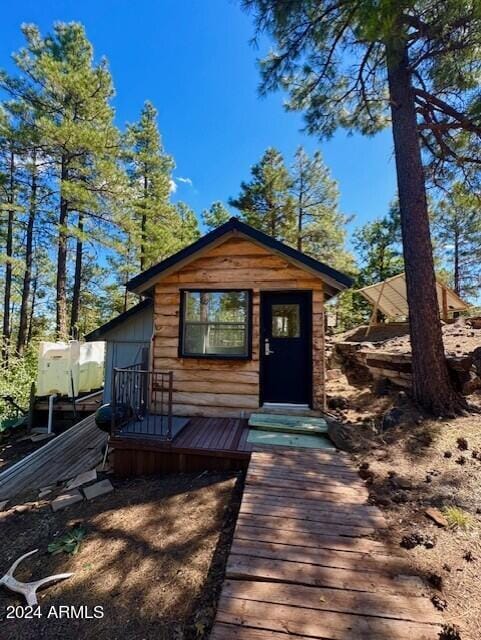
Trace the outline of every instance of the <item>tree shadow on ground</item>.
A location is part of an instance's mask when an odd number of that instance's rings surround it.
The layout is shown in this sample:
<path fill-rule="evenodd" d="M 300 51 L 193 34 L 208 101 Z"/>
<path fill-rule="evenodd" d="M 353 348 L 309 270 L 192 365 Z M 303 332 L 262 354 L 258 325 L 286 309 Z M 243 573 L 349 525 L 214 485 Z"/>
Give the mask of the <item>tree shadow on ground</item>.
<path fill-rule="evenodd" d="M 32 549 L 39 548 L 39 553 L 26 561 L 16 573 L 17 579 L 30 580 L 61 572 L 75 572 L 74 576 L 45 590 L 39 600 L 43 617 L 30 620 L 14 620 L 4 619 L 7 605 L 23 604 L 20 597 L 4 590 L 0 591 L 1 637 L 7 640 L 26 640 L 42 637 L 50 639 L 96 638 L 112 640 L 116 638 L 173 640 L 205 637 L 211 624 L 239 502 L 240 474 L 206 473 L 194 475 L 182 474 L 160 478 L 140 478 L 116 482 L 115 492 L 89 502 L 84 501 L 54 515 L 48 505 L 20 513 L 5 513 L 1 524 L 4 543 L 0 549 L 0 567 L 5 571 L 15 558 Z M 77 523 L 81 523 L 87 534 L 77 556 L 51 555 L 46 552 L 48 544 Z M 103 606 L 104 617 L 100 619 L 75 619 L 48 617 L 51 606 L 73 605 L 92 615 L 95 606 Z"/>

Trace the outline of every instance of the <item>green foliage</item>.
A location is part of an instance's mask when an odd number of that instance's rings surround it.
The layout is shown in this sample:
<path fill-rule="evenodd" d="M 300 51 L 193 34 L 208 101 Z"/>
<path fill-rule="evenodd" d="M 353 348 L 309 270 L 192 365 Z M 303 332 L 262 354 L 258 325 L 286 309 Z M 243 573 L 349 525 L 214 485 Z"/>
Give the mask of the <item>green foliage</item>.
<path fill-rule="evenodd" d="M 54 542 L 50 543 L 48 546 L 48 552 L 53 555 L 56 555 L 62 553 L 66 553 L 70 555 L 76 555 L 79 550 L 86 533 L 85 528 L 80 525 L 78 525 Z"/>
<path fill-rule="evenodd" d="M 229 199 L 229 204 L 239 210 L 247 223 L 281 241 L 289 241 L 295 219 L 294 201 L 290 191 L 291 179 L 283 158 L 279 151 L 273 148 L 267 148 L 260 161 L 251 168 L 251 182 L 242 182 L 239 197 Z"/>
<path fill-rule="evenodd" d="M 354 233 L 354 246 L 359 259 L 360 267 L 360 272 L 357 280 L 360 287 L 375 283 L 403 272 L 404 264 L 402 256 L 401 235 L 399 212 L 397 204 L 393 204 L 385 217 L 366 223 Z"/>
<path fill-rule="evenodd" d="M 202 220 L 208 231 L 210 231 L 220 226 L 225 223 L 230 219 L 231 215 L 227 209 L 222 202 L 218 201 L 212 203 L 212 204 L 208 210 L 204 210 L 202 214 Z"/>
<path fill-rule="evenodd" d="M 300 250 L 339 269 L 351 270 L 353 265 L 351 256 L 345 251 L 344 246 L 346 235 L 346 225 L 350 218 L 342 213 L 339 208 L 339 190 L 337 182 L 332 178 L 329 170 L 323 160 L 321 153 L 316 150 L 311 159 L 301 146 L 296 151 L 291 171 L 291 185 L 290 190 L 295 206 L 295 220 L 291 242 Z"/>
<path fill-rule="evenodd" d="M 474 162 L 479 148 L 479 126 L 481 122 L 481 96 L 479 89 L 481 30 L 481 3 L 468 0 L 404 0 L 399 2 L 370 0 L 360 0 L 354 3 L 349 0 L 303 0 L 279 3 L 274 0 L 243 0 L 244 7 L 253 13 L 259 32 L 268 31 L 278 46 L 262 60 L 262 92 L 283 88 L 289 92 L 288 109 L 303 111 L 308 132 L 329 137 L 339 127 L 357 130 L 370 135 L 390 124 L 390 107 L 387 82 L 387 67 L 397 59 L 408 44 L 410 65 L 416 72 L 412 77 L 420 121 L 420 136 L 428 155 L 456 164 L 465 154 L 460 151 L 468 149 Z M 464 129 L 464 139 L 454 138 L 451 133 Z M 433 169 L 439 173 L 442 162 Z"/>
<path fill-rule="evenodd" d="M 479 294 L 479 287 L 481 276 L 481 212 L 478 194 L 468 190 L 464 184 L 458 182 L 453 185 L 450 190 L 438 204 L 435 214 L 433 227 L 438 251 L 441 255 L 442 263 L 447 269 L 450 276 L 447 283 L 460 295 L 472 298 L 477 298 Z"/>
<path fill-rule="evenodd" d="M 9 357 L 9 367 L 0 367 L 0 419 L 11 417 L 15 417 L 16 413 L 12 406 L 1 399 L 1 397 L 7 395 L 12 397 L 16 403 L 27 411 L 29 406 L 29 401 L 31 384 L 35 381 L 37 373 L 37 352 L 38 348 L 36 344 L 31 344 L 25 353 L 23 357 L 16 356 L 13 349 Z"/>
<path fill-rule="evenodd" d="M 125 283 L 139 271 L 171 254 L 197 238 L 199 233 L 196 215 L 185 203 L 171 203 L 174 161 L 164 150 L 157 122 L 157 110 L 147 101 L 138 120 L 121 133 L 115 124 L 112 103 L 114 88 L 107 61 L 94 58 L 93 48 L 81 24 L 58 22 L 46 36 L 34 25 L 23 25 L 25 46 L 13 56 L 15 72 L 0 71 L 0 85 L 9 98 L 0 105 L 0 209 L 13 213 L 13 251 L 7 262 L 12 268 L 12 293 L 6 304 L 11 311 L 11 345 L 17 344 L 19 351 L 35 336 L 53 338 L 53 317 L 56 312 L 56 334 L 66 336 L 69 329 L 81 336 L 135 302 L 135 297 L 125 292 Z M 3 283 L 8 231 L 5 222 L 10 216 L 0 216 L 0 287 Z M 25 238 L 30 227 L 30 242 Z M 19 315 L 24 319 L 22 332 Z"/>
<path fill-rule="evenodd" d="M 353 259 L 345 249 L 346 224 L 350 219 L 339 210 L 339 194 L 337 182 L 333 179 L 319 151 L 310 158 L 302 147 L 298 147 L 292 166 L 288 169 L 281 154 L 273 149 L 267 149 L 259 162 L 251 168 L 252 179 L 249 183 L 243 182 L 241 186 L 241 195 L 236 199 L 230 199 L 229 204 L 239 209 L 241 217 L 249 224 L 319 260 L 324 261 L 341 270 L 352 271 L 354 267 Z M 215 203 L 208 212 L 204 212 L 204 220 L 209 228 L 214 228 L 228 219 L 229 214 L 220 203 Z"/>

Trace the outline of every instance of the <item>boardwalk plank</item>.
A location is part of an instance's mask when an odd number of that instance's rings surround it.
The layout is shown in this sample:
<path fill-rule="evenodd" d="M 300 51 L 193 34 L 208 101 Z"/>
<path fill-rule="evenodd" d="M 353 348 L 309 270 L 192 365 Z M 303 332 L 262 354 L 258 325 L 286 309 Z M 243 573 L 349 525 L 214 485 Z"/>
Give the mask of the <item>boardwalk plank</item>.
<path fill-rule="evenodd" d="M 370 571 L 386 573 L 394 576 L 403 573 L 410 574 L 410 569 L 405 560 L 398 557 L 368 553 L 357 553 L 345 551 L 328 549 L 318 549 L 314 555 L 310 549 L 299 546 L 241 540 L 234 540 L 231 549 L 231 554 L 295 562 L 337 568 L 350 569 L 354 571 Z"/>
<path fill-rule="evenodd" d="M 231 578 L 261 580 L 311 586 L 319 586 L 357 591 L 375 592 L 381 589 L 387 593 L 406 595 L 421 595 L 423 587 L 422 582 L 418 577 L 401 575 L 393 576 L 378 572 L 363 572 L 361 566 L 359 571 L 347 569 L 320 566 L 311 564 L 269 559 L 250 556 L 239 556 L 231 553 L 228 560 L 226 571 L 227 577 Z"/>
<path fill-rule="evenodd" d="M 368 491 L 344 455 L 321 451 L 305 450 L 271 451 L 253 452 L 246 478 L 244 493 L 226 569 L 226 575 L 210 640 L 283 640 L 289 637 L 308 640 L 433 640 L 438 639 L 442 617 L 425 595 L 425 588 L 421 579 L 413 575 L 402 551 L 366 537 L 387 524 L 379 508 L 367 503 Z"/>
<path fill-rule="evenodd" d="M 278 583 L 260 582 L 236 580 L 225 580 L 222 591 L 223 596 L 270 603 L 301 607 L 322 611 L 333 611 L 363 615 L 400 619 L 408 621 L 433 624 L 442 622 L 442 616 L 425 597 L 407 597 L 381 593 L 373 593 L 361 592 Z"/>
<path fill-rule="evenodd" d="M 218 606 L 218 621 L 225 623 L 235 623 L 242 627 L 250 627 L 299 635 L 303 637 L 333 640 L 405 640 L 413 637 L 419 640 L 433 640 L 439 637 L 439 626 L 378 617 L 355 615 L 326 611 L 318 616 L 313 616 L 311 609 L 222 597 Z"/>
<path fill-rule="evenodd" d="M 287 530 L 301 533 L 310 532 L 314 533 L 323 532 L 338 535 L 356 537 L 364 535 L 369 535 L 375 532 L 376 528 L 372 526 L 356 526 L 349 524 L 337 524 L 327 522 L 321 523 L 313 521 L 296 519 L 292 518 L 253 514 L 240 512 L 238 518 L 239 524 L 244 524 L 248 526 L 255 526 L 264 527 L 277 530 Z"/>
<path fill-rule="evenodd" d="M 273 517 L 287 517 L 292 519 L 296 519 L 353 526 L 381 528 L 388 526 L 384 516 L 371 516 L 359 517 L 353 514 L 317 509 L 305 509 L 304 507 L 289 505 L 290 506 L 274 505 L 265 501 L 243 501 L 240 512 L 244 514 L 255 514 Z"/>
<path fill-rule="evenodd" d="M 300 546 L 315 549 L 329 549 L 358 552 L 363 553 L 377 552 L 381 553 L 387 549 L 382 543 L 368 539 L 362 538 L 339 536 L 334 535 L 330 529 L 324 532 L 320 531 L 309 532 L 287 531 L 255 526 L 249 526 L 238 522 L 235 532 L 235 539 L 241 539 L 264 542 L 271 542 L 295 546 Z"/>

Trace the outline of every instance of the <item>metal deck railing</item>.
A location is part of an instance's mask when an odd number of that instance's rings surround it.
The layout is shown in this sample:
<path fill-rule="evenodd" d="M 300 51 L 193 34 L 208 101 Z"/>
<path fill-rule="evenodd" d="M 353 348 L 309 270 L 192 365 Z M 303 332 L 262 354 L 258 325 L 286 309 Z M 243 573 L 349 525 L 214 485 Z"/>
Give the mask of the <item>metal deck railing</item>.
<path fill-rule="evenodd" d="M 137 363 L 127 367 L 114 369 L 113 376 L 112 407 L 112 419 L 111 434 L 117 437 L 138 435 L 144 437 L 153 437 L 164 440 L 172 441 L 172 415 L 173 371 L 167 371 L 145 370 L 142 363 Z"/>

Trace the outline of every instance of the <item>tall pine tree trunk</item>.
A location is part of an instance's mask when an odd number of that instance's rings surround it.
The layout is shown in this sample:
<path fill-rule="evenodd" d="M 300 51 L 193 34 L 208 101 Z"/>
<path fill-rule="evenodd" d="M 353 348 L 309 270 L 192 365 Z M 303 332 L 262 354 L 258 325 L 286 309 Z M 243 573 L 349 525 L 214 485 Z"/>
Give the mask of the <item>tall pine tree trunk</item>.
<path fill-rule="evenodd" d="M 71 338 L 78 338 L 77 334 L 80 306 L 80 300 L 82 276 L 83 250 L 83 231 L 84 227 L 83 220 L 83 215 L 79 213 L 78 222 L 78 235 L 76 243 L 76 252 L 75 265 L 74 282 L 72 298 L 70 332 Z"/>
<path fill-rule="evenodd" d="M 38 280 L 38 274 L 33 278 L 32 285 L 32 294 L 31 298 L 29 319 L 28 323 L 27 346 L 31 343 L 33 333 L 33 329 L 35 312 L 36 299 Z"/>
<path fill-rule="evenodd" d="M 61 162 L 61 186 L 60 207 L 58 237 L 57 272 L 56 289 L 56 331 L 57 339 L 65 340 L 67 336 L 67 235 L 68 213 L 69 211 L 68 202 L 65 196 L 65 184 L 68 179 L 67 157 L 63 156 Z"/>
<path fill-rule="evenodd" d="M 11 332 L 11 300 L 12 278 L 13 237 L 14 210 L 15 194 L 15 156 L 13 148 L 10 152 L 9 173 L 9 189 L 8 202 L 11 206 L 8 212 L 6 242 L 5 286 L 4 292 L 3 311 L 2 346 L 2 358 L 5 364 L 8 364 Z"/>
<path fill-rule="evenodd" d="M 454 239 L 454 289 L 457 295 L 461 295 L 460 276 L 459 256 L 460 246 L 460 241 L 458 232 L 456 229 Z"/>
<path fill-rule="evenodd" d="M 140 270 L 143 271 L 146 267 L 146 236 L 147 216 L 146 211 L 148 192 L 148 179 L 146 173 L 143 180 L 144 198 L 144 206 L 142 215 L 141 220 L 141 232 L 140 255 Z"/>
<path fill-rule="evenodd" d="M 28 308 L 32 278 L 33 254 L 33 239 L 34 225 L 37 209 L 37 182 L 36 153 L 33 149 L 32 156 L 32 168 L 30 192 L 29 215 L 27 224 L 25 256 L 25 270 L 23 280 L 22 294 L 20 310 L 19 325 L 16 348 L 18 355 L 22 356 L 27 342 L 28 320 Z"/>
<path fill-rule="evenodd" d="M 397 175 L 409 313 L 412 356 L 413 395 L 416 401 L 429 412 L 438 415 L 453 415 L 462 407 L 463 400 L 454 390 L 450 381 L 444 350 L 436 289 L 434 266 L 430 233 L 424 174 L 417 130 L 417 122 L 407 47 L 397 50 L 387 48 L 388 73 L 394 145 Z"/>

